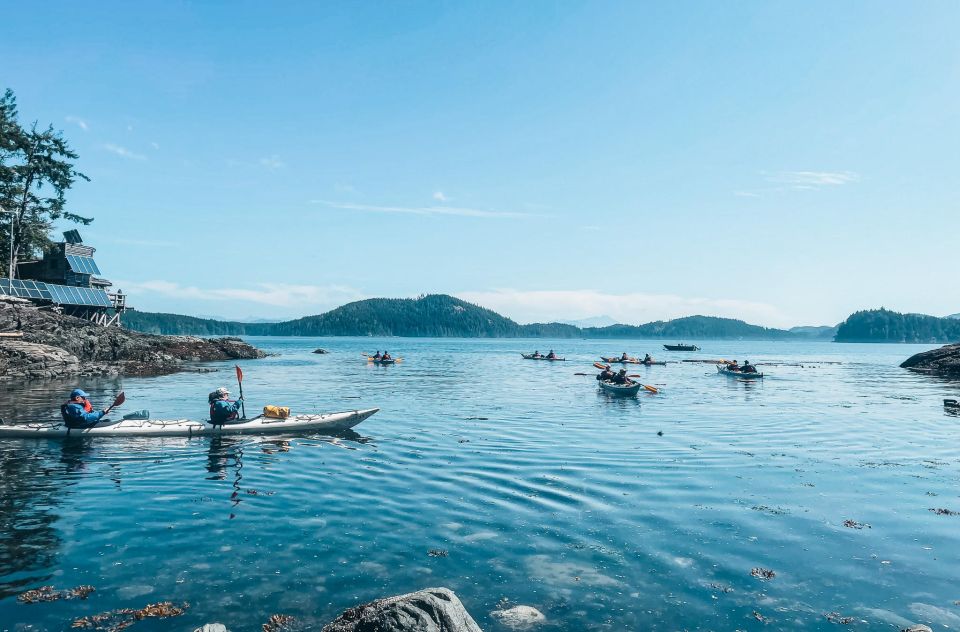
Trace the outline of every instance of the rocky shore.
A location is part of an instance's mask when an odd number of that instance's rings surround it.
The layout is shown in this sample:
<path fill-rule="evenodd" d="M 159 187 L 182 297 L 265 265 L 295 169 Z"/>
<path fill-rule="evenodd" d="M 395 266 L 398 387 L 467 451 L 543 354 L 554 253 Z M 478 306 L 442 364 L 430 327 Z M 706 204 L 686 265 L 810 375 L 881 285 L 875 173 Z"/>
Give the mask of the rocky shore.
<path fill-rule="evenodd" d="M 264 357 L 263 352 L 237 338 L 220 338 L 210 339 L 188 336 L 163 336 L 139 333 L 116 327 L 105 327 L 77 318 L 60 314 L 50 309 L 39 308 L 25 301 L 3 297 L 0 301 L 0 380 L 46 379 L 73 376 L 142 376 L 167 374 L 190 369 L 192 363 L 238 359 L 252 359 Z"/>
<path fill-rule="evenodd" d="M 916 371 L 945 377 L 960 378 L 960 344 L 951 344 L 940 348 L 916 354 L 903 362 L 900 366 Z"/>

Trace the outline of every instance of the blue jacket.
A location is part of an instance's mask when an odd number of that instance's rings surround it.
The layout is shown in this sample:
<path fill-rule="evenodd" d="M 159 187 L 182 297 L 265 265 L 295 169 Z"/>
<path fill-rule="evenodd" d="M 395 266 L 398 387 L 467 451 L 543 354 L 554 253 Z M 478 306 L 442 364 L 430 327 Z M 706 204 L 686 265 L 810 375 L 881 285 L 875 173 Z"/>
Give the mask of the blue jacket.
<path fill-rule="evenodd" d="M 210 406 L 210 417 L 212 422 L 216 424 L 221 424 L 227 421 L 238 418 L 241 406 L 239 402 L 235 402 L 227 400 L 215 400 Z"/>
<path fill-rule="evenodd" d="M 83 427 L 95 424 L 104 416 L 104 411 L 94 411 L 89 413 L 85 412 L 83 404 L 73 402 L 68 402 L 61 407 L 61 413 L 64 420 L 68 427 Z"/>

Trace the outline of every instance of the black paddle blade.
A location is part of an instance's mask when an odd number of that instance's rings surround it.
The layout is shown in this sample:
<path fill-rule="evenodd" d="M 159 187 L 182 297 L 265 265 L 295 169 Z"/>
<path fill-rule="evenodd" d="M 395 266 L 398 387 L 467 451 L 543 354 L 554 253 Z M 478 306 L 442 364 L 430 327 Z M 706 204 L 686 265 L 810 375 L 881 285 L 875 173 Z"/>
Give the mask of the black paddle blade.
<path fill-rule="evenodd" d="M 116 398 L 114 402 L 111 406 L 110 408 L 118 407 L 124 403 L 126 398 L 125 397 L 125 393 L 121 392 Z"/>

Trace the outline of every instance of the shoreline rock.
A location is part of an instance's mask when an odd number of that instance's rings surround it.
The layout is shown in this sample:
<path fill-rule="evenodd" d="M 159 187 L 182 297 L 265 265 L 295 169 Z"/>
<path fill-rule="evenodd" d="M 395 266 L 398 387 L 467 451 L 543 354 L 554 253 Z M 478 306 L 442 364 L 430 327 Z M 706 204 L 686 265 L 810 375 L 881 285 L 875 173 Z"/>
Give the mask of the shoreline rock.
<path fill-rule="evenodd" d="M 445 588 L 429 588 L 420 591 L 378 600 L 346 610 L 333 621 L 322 628 L 322 632 L 481 632 L 480 628 L 453 592 Z"/>
<path fill-rule="evenodd" d="M 945 377 L 960 377 L 960 343 L 944 346 L 940 348 L 916 354 L 904 361 L 900 366 L 914 371 Z"/>
<path fill-rule="evenodd" d="M 221 338 L 207 339 L 190 336 L 164 336 L 139 333 L 116 327 L 105 327 L 21 302 L 0 301 L 0 333 L 23 333 L 16 337 L 0 337 L 0 380 L 27 380 L 82 376 L 152 376 L 169 374 L 192 369 L 189 363 L 244 359 L 255 359 L 265 357 L 263 352 L 237 338 Z"/>

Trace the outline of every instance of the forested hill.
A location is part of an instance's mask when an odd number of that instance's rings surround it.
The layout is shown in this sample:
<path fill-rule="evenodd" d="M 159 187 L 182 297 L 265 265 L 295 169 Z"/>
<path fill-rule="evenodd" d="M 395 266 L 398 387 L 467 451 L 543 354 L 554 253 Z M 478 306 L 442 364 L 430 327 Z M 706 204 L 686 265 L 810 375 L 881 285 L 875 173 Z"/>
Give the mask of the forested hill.
<path fill-rule="evenodd" d="M 142 312 L 130 310 L 123 317 L 124 325 L 131 329 L 153 333 L 203 335 L 351 336 L 456 337 L 486 338 L 523 337 L 577 338 L 582 336 L 580 328 L 557 323 L 521 325 L 510 319 L 489 310 L 446 295 L 429 295 L 414 299 L 371 299 L 353 302 L 319 315 L 275 323 L 246 323 L 222 321 L 170 314 Z"/>
<path fill-rule="evenodd" d="M 591 338 L 656 338 L 677 340 L 728 339 L 747 339 L 784 340 L 799 339 L 805 337 L 783 330 L 766 328 L 749 324 L 741 320 L 703 316 L 690 316 L 667 321 L 657 321 L 637 326 L 625 325 L 615 325 L 599 328 L 587 328 L 583 330 L 584 337 Z"/>
<path fill-rule="evenodd" d="M 636 326 L 624 325 L 584 328 L 556 323 L 522 325 L 495 312 L 446 295 L 429 295 L 414 299 L 371 299 L 350 303 L 323 314 L 278 323 L 246 323 L 222 321 L 170 314 L 129 311 L 123 317 L 124 325 L 131 329 L 153 333 L 203 335 L 367 336 L 444 337 L 466 337 L 597 338 L 604 339 L 627 338 L 657 338 L 676 341 L 692 341 L 708 339 L 746 339 L 791 340 L 812 339 L 809 332 L 794 332 L 751 325 L 740 320 L 701 316 L 694 316 Z"/>
<path fill-rule="evenodd" d="M 840 325 L 836 337 L 836 342 L 886 342 L 909 343 L 947 343 L 960 341 L 960 320 L 951 317 L 943 318 L 920 314 L 903 314 L 880 308 L 876 310 L 857 311 Z"/>

